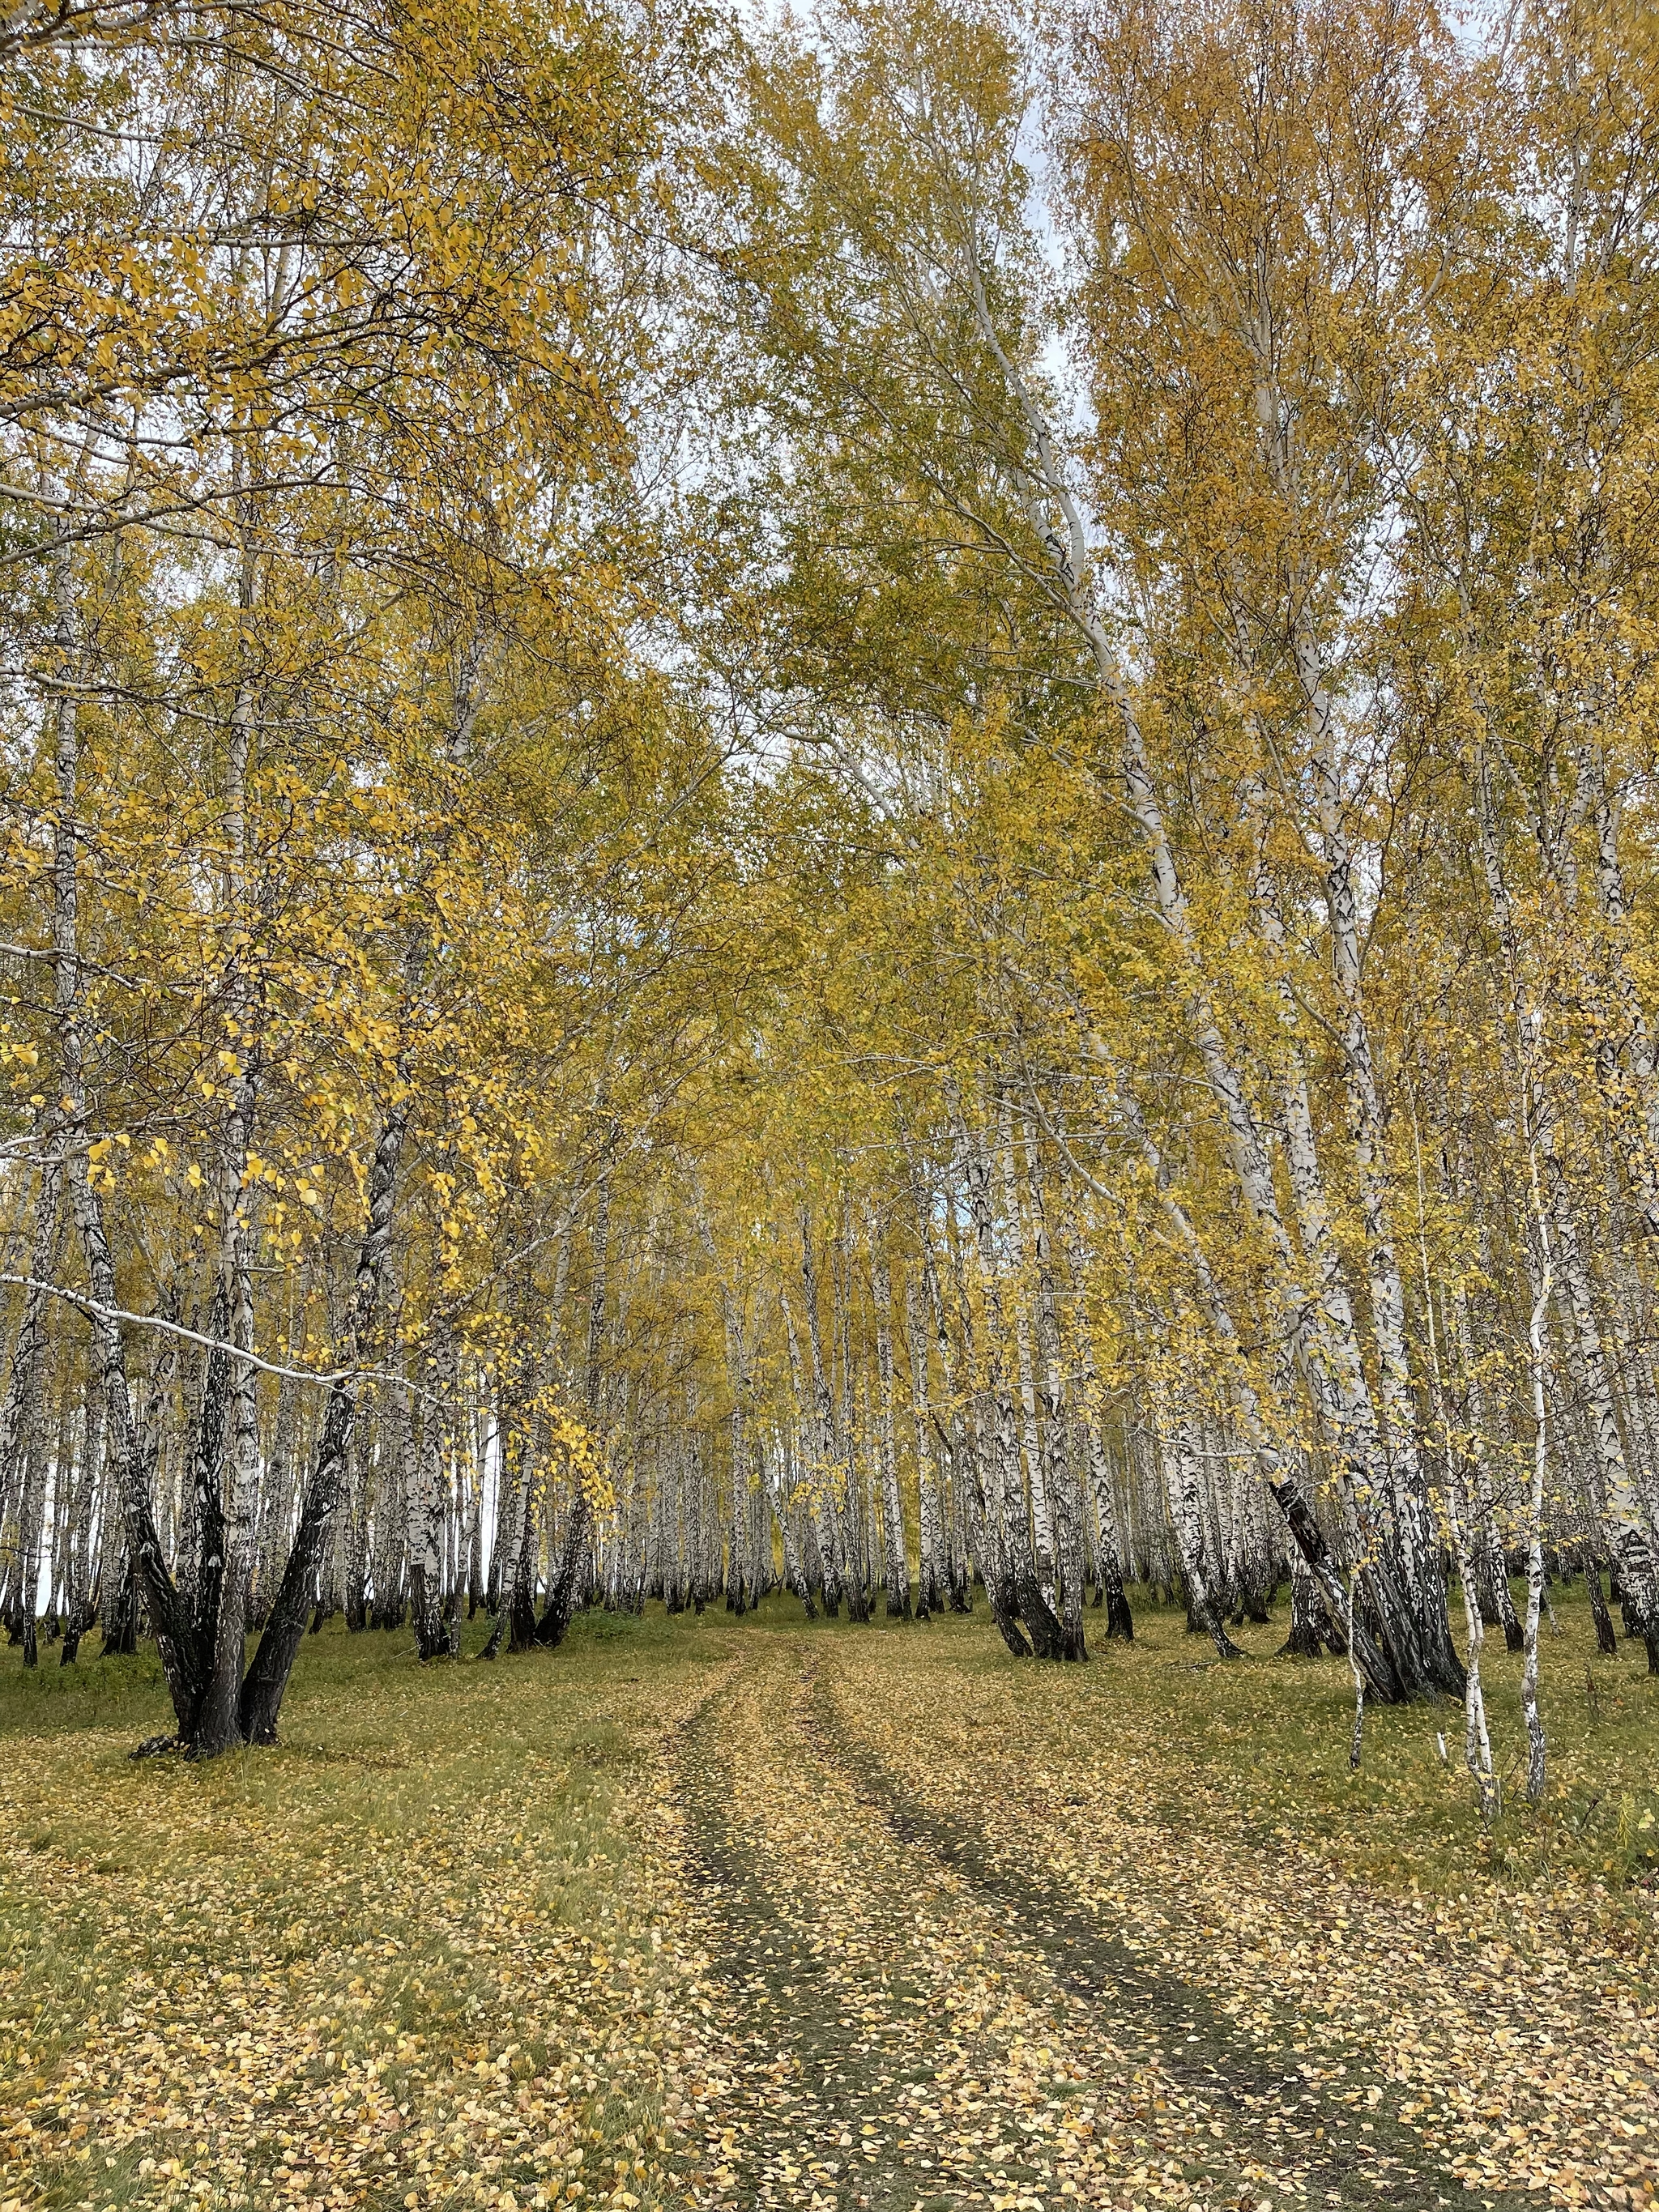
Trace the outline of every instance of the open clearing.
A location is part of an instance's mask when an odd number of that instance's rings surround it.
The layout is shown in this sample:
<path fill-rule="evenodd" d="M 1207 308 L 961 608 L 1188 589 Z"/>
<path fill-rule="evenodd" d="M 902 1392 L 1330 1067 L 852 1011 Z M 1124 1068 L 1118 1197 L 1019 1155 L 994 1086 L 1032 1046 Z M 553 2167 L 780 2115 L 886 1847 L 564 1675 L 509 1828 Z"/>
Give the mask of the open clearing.
<path fill-rule="evenodd" d="M 126 1756 L 166 1716 L 153 1659 L 3 1675 L 4 1843 L 1 2204 L 15 2207 L 665 2204 L 911 2208 L 1122 2206 L 1644 2204 L 1655 2201 L 1655 1698 L 1634 1646 L 1588 1667 L 1589 1619 L 1569 1602 L 1543 1655 L 1555 1785 L 1543 1816 L 1516 1811 L 1483 1843 L 1457 1757 L 1455 1708 L 1372 1716 L 1360 1776 L 1346 1772 L 1350 1684 L 1341 1664 L 1267 1661 L 1282 1629 L 1253 1631 L 1261 1663 L 1212 1668 L 1177 1613 L 1144 1610 L 1135 1646 L 1103 1649 L 1087 1668 L 1039 1670 L 1000 1651 L 982 1614 L 916 1627 L 804 1625 L 793 1601 L 771 1601 L 758 1619 L 586 1616 L 557 1656 L 421 1670 L 403 1636 L 310 1638 L 284 1716 L 283 1747 L 194 1766 Z M 1499 1740 L 1518 1745 L 1513 1669 L 1493 1655 Z"/>

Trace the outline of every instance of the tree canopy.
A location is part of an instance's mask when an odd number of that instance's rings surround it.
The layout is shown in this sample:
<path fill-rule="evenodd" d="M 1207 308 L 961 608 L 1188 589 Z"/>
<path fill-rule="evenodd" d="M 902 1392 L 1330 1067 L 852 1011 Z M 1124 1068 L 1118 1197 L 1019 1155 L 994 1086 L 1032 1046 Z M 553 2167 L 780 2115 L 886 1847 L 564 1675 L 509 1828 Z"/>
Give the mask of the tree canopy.
<path fill-rule="evenodd" d="M 1568 1563 L 1659 1666 L 1659 1396 L 1651 1324 L 1659 1206 L 1655 654 L 1659 643 L 1658 28 L 1623 0 L 1548 0 L 1468 23 L 1413 0 L 1086 0 L 1066 9 L 850 0 L 760 28 L 616 0 L 25 5 L 0 23 L 0 611 L 5 702 L 0 961 L 6 1393 L 0 1417 L 1 1603 L 18 1638 L 157 1638 L 185 1746 L 269 1741 L 307 1620 L 410 1621 L 423 1659 L 453 1650 L 459 1608 L 489 1608 L 493 1650 L 556 1643 L 578 1605 L 752 1603 L 778 1583 L 830 1612 L 987 1607 L 1011 1650 L 1081 1661 L 1092 1590 L 1105 1636 L 1131 1635 L 1136 1585 L 1177 1592 L 1219 1655 L 1289 1577 L 1293 1649 L 1346 1651 L 1364 1703 L 1458 1694 L 1482 1807 L 1499 1786 L 1478 1674 L 1485 1626 L 1527 1651 L 1528 1788 L 1545 1786 L 1534 1654 L 1547 1571 Z"/>

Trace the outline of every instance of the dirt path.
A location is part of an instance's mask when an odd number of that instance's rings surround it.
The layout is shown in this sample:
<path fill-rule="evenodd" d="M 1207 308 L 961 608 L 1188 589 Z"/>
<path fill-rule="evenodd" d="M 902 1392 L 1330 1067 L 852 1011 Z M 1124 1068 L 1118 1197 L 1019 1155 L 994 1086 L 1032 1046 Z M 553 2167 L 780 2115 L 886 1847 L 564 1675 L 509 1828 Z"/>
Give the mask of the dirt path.
<path fill-rule="evenodd" d="M 678 1734 L 674 1755 L 694 1907 L 725 1998 L 689 2191 L 697 2203 L 927 2212 L 975 2202 L 1018 2212 L 1067 2199 L 1112 2206 L 1425 2208 L 1472 2202 L 1422 2139 L 1401 2122 L 1381 2081 L 1335 2097 L 1310 2069 L 1291 2071 L 1193 1985 L 1134 1954 L 1036 1865 L 1016 1871 L 986 1846 L 969 1792 L 953 1814 L 920 1803 L 874 1753 L 834 1693 L 835 1645 L 752 1632 L 732 1666 Z M 1511 2212 L 1529 2199 L 1493 2193 L 1473 2200 Z"/>

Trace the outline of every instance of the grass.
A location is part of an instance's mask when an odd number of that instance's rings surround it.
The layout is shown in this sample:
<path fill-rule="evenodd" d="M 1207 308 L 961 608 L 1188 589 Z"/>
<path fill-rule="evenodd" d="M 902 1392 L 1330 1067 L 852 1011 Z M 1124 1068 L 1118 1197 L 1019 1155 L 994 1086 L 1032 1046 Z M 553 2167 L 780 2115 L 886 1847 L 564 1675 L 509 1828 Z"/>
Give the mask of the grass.
<path fill-rule="evenodd" d="M 666 1745 L 726 1662 L 780 1633 L 823 1653 L 873 1717 L 902 1674 L 918 1701 L 909 1754 L 971 1793 L 985 1737 L 1029 1747 L 1042 1786 L 1063 1808 L 1104 1785 L 1092 1747 L 1114 1747 L 1109 1785 L 1170 1833 L 1200 1816 L 1236 1848 L 1241 1882 L 1289 1840 L 1372 1891 L 1461 1900 L 1507 1932 L 1565 1919 L 1595 1951 L 1617 1952 L 1627 1987 L 1649 1979 L 1659 1881 L 1659 1694 L 1638 1644 L 1600 1660 L 1581 1592 L 1559 1592 L 1540 1656 L 1551 1785 L 1540 1808 L 1522 1798 L 1518 1661 L 1489 1640 L 1485 1668 L 1495 1750 L 1509 1780 L 1502 1819 L 1483 1833 L 1462 1758 L 1462 1707 L 1370 1711 L 1359 1773 L 1347 1770 L 1352 1684 L 1342 1662 L 1278 1660 L 1285 1624 L 1237 1632 L 1252 1660 L 1219 1666 L 1174 1611 L 1139 1606 L 1133 1647 L 1099 1644 L 1087 1668 L 1037 1669 L 1004 1653 L 985 1613 L 923 1626 L 805 1624 L 793 1600 L 769 1600 L 758 1619 L 586 1616 L 557 1655 L 420 1668 L 406 1636 L 327 1631 L 306 1643 L 283 1718 L 283 1746 L 195 1767 L 171 1757 L 133 1765 L 128 1750 L 169 1723 L 154 1656 L 23 1669 L 15 1650 L 0 1659 L 0 2212 L 194 2205 L 616 2205 L 626 2212 L 676 2200 L 674 2053 L 708 2001 L 679 1934 Z"/>
<path fill-rule="evenodd" d="M 1659 1874 L 1659 1679 L 1649 1677 L 1644 1645 L 1622 1637 L 1616 1657 L 1601 1658 L 1582 1583 L 1552 1590 L 1558 1633 L 1544 1622 L 1540 1647 L 1540 1705 L 1547 1738 L 1547 1789 L 1540 1808 L 1527 1803 L 1521 1655 L 1506 1652 L 1500 1632 L 1488 1631 L 1481 1675 L 1504 1809 L 1490 1834 L 1480 1828 L 1474 1786 L 1464 1764 L 1462 1701 L 1393 1708 L 1368 1704 L 1359 1771 L 1349 1769 L 1354 1687 L 1346 1661 L 1280 1659 L 1289 1607 L 1281 1602 L 1269 1625 L 1231 1628 L 1248 1662 L 1221 1663 L 1177 1607 L 1158 1607 L 1132 1589 L 1137 1636 L 1132 1646 L 1107 1642 L 1094 1612 L 1085 1615 L 1093 1658 L 1087 1668 L 1042 1669 L 1008 1658 L 981 1607 L 968 1621 L 943 1616 L 916 1632 L 948 1648 L 951 1665 L 1006 1688 L 1013 1711 L 1033 1721 L 1059 1706 L 1093 1712 L 1102 1733 L 1126 1731 L 1164 1750 L 1171 1776 L 1200 1771 L 1216 1797 L 1233 1806 L 1240 1841 L 1261 1845 L 1285 1830 L 1316 1842 L 1349 1874 L 1383 1887 L 1446 1894 L 1475 1882 L 1508 1890 L 1563 1884 L 1609 1902 L 1630 1899 L 1633 1926 L 1646 1926 Z M 880 1619 L 868 1626 L 820 1621 L 804 1634 L 851 1642 L 912 1631 Z M 779 1627 L 800 1626 L 799 1605 L 772 1598 L 759 1618 Z"/>
<path fill-rule="evenodd" d="M 195 1767 L 173 1758 L 131 1764 L 131 1746 L 167 1727 L 166 1696 L 152 1657 L 21 1670 L 12 1653 L 0 1678 L 4 1852 L 0 1904 L 0 2200 L 46 2207 L 345 2202 L 447 2203 L 584 2198 L 625 2154 L 636 2203 L 661 2189 L 660 2069 L 649 2033 L 654 1953 L 648 1838 L 637 1832 L 643 1751 L 708 1664 L 668 1636 L 617 1642 L 601 1623 L 581 1624 L 554 1662 L 420 1668 L 405 1637 L 326 1632 L 307 1644 L 283 1717 L 283 1746 Z"/>
<path fill-rule="evenodd" d="M 1545 1625 L 1540 1648 L 1540 1704 L 1547 1739 L 1547 1785 L 1540 1807 L 1527 1803 L 1525 1738 L 1520 1698 L 1522 1660 L 1489 1632 L 1480 1669 L 1504 1809 L 1489 1835 L 1479 1825 L 1475 1788 L 1464 1764 L 1462 1703 L 1392 1708 L 1368 1705 L 1359 1771 L 1347 1765 L 1354 1690 L 1345 1662 L 1278 1660 L 1283 1626 L 1233 1630 L 1256 1663 L 1215 1663 L 1174 1614 L 1143 1610 L 1133 1677 L 1136 1704 L 1234 1799 L 1244 1838 L 1264 1843 L 1283 1830 L 1315 1837 L 1348 1872 L 1371 1883 L 1442 1894 L 1480 1881 L 1504 1889 L 1567 1885 L 1607 1902 L 1650 1890 L 1659 1875 L 1659 1681 L 1649 1677 L 1644 1646 L 1623 1640 L 1615 1659 L 1600 1659 L 1583 1585 L 1554 1593 L 1559 1635 Z M 1636 1899 L 1632 1928 L 1646 1921 L 1646 1894 Z"/>

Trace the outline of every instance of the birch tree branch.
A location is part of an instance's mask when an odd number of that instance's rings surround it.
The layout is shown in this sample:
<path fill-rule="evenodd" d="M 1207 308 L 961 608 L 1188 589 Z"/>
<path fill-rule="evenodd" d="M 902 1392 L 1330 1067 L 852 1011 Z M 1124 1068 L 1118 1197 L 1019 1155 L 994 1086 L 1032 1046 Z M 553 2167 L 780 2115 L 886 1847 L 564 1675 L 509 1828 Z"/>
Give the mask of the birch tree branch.
<path fill-rule="evenodd" d="M 333 1370 L 312 1370 L 279 1364 L 224 1340 L 203 1334 L 156 1315 L 148 1315 L 105 1304 L 82 1292 L 28 1275 L 0 1272 L 0 1283 L 37 1290 L 90 1314 L 153 1329 L 192 1343 L 210 1352 L 220 1351 L 235 1361 L 275 1376 L 327 1389 L 350 1381 L 395 1383 L 431 1403 L 443 1407 L 447 1401 L 404 1376 L 387 1370 L 349 1366 Z"/>

